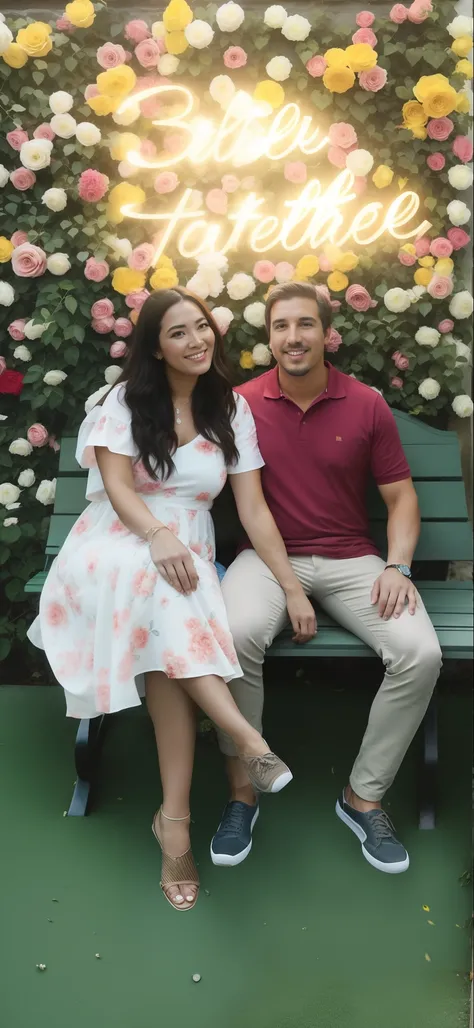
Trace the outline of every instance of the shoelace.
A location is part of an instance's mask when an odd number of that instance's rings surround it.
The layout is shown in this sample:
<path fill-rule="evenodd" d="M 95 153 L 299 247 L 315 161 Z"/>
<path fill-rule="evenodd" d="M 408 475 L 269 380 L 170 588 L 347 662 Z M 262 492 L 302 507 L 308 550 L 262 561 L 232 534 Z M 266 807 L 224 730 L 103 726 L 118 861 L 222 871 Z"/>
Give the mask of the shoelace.
<path fill-rule="evenodd" d="M 274 754 L 269 752 L 263 755 L 259 755 L 252 758 L 252 768 L 262 772 L 273 769 L 276 765 L 279 759 Z"/>
<path fill-rule="evenodd" d="M 373 829 L 375 838 L 377 842 L 381 842 L 386 838 L 395 838 L 395 829 L 387 814 L 384 810 L 375 810 L 370 812 L 370 822 Z"/>
<path fill-rule="evenodd" d="M 242 832 L 244 824 L 244 811 L 241 806 L 234 802 L 228 809 L 224 817 L 222 827 L 226 834 L 238 835 Z"/>

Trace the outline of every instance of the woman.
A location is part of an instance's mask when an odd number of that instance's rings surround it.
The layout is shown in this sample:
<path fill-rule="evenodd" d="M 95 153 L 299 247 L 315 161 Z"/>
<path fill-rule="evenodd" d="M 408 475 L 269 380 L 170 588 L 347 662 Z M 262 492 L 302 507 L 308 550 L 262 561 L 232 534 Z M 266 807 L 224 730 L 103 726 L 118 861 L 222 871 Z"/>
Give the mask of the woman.
<path fill-rule="evenodd" d="M 155 730 L 164 800 L 151 826 L 163 852 L 161 886 L 168 901 L 178 910 L 192 909 L 198 897 L 199 879 L 189 846 L 189 797 L 194 753 L 196 705 L 234 740 L 256 789 L 277 792 L 292 779 L 291 773 L 240 713 L 225 683 L 241 675 L 227 621 L 216 569 L 211 506 L 229 474 L 240 518 L 257 552 L 272 570 L 287 593 L 290 619 L 299 637 L 311 636 L 312 609 L 290 566 L 284 546 L 261 492 L 259 469 L 262 465 L 253 419 L 246 401 L 232 391 L 225 365 L 223 340 L 211 315 L 201 301 L 180 288 L 152 293 L 142 308 L 122 378 L 84 420 L 79 433 L 76 458 L 89 472 L 86 496 L 92 502 L 78 520 L 50 570 L 41 597 L 39 616 L 28 633 L 32 642 L 45 649 L 54 674 L 65 690 L 68 716 L 86 718 L 140 704 L 136 678 L 144 674 L 147 705 Z"/>

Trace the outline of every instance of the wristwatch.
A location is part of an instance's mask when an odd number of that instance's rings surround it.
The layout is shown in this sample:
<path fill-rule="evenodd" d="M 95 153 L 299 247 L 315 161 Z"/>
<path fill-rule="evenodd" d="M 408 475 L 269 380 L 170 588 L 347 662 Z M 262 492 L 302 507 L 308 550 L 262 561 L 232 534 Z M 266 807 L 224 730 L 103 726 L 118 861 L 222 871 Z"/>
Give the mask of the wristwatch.
<path fill-rule="evenodd" d="M 403 575 L 411 580 L 412 576 L 411 570 L 409 566 L 404 564 L 388 564 L 385 569 L 392 568 L 396 569 Z"/>

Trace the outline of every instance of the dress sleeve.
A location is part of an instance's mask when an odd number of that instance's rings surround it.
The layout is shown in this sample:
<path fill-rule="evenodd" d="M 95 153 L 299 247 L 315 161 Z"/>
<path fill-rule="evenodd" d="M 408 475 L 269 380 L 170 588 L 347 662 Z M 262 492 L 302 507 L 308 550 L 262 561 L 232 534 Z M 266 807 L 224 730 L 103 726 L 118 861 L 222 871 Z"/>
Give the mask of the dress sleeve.
<path fill-rule="evenodd" d="M 131 413 L 124 399 L 125 387 L 121 385 L 111 390 L 107 396 L 103 405 L 94 407 L 84 420 L 79 430 L 76 452 L 76 460 L 82 468 L 89 469 L 96 467 L 95 446 L 105 447 L 112 452 L 128 456 L 134 458 L 138 457 L 138 451 L 132 436 L 131 425 Z"/>
<path fill-rule="evenodd" d="M 259 469 L 265 465 L 259 449 L 255 422 L 249 405 L 243 396 L 239 394 L 234 394 L 237 406 L 235 415 L 232 424 L 235 436 L 235 442 L 239 453 L 239 457 L 236 463 L 228 466 L 227 470 L 229 475 L 242 473 Z"/>

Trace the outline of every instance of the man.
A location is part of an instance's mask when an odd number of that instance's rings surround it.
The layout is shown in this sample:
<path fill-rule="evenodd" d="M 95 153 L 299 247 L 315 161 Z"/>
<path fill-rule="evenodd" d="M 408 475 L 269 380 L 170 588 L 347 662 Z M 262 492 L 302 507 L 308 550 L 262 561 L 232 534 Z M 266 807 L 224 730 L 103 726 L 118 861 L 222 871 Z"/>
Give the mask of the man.
<path fill-rule="evenodd" d="M 420 531 L 417 497 L 392 413 L 380 394 L 324 362 L 324 349 L 331 323 L 332 309 L 328 293 L 309 284 L 293 282 L 274 287 L 267 300 L 266 321 L 275 368 L 240 387 L 255 417 L 259 444 L 265 464 L 262 475 L 265 496 L 285 542 L 294 569 L 307 594 L 317 601 L 337 622 L 365 641 L 384 661 L 386 673 L 371 708 L 368 725 L 347 786 L 337 801 L 336 814 L 361 840 L 364 857 L 376 868 L 392 874 L 407 870 L 410 860 L 381 804 L 424 715 L 440 671 L 441 653 L 435 631 L 411 580 L 410 567 Z M 242 550 L 224 578 L 223 589 L 231 628 L 244 676 L 230 685 L 238 706 L 252 725 L 261 730 L 263 702 L 262 668 L 265 650 L 287 622 L 284 594 L 272 574 L 251 548 Z M 250 853 L 253 829 L 258 813 L 258 801 L 229 739 L 220 737 L 220 746 L 226 757 L 232 796 L 210 848 L 214 864 L 237 865 Z M 387 507 L 388 561 L 382 561 L 369 533 L 365 491 L 372 476 Z"/>

